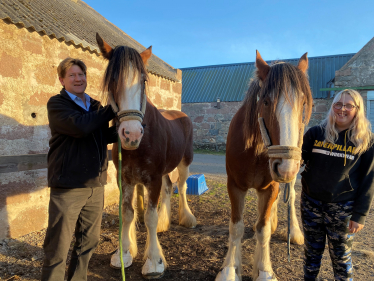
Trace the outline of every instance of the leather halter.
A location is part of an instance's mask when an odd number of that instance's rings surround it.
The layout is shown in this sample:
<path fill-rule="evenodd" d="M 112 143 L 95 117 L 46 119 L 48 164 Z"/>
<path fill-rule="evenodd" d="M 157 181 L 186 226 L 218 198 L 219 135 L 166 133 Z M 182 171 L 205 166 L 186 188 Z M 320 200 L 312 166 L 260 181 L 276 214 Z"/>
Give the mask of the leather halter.
<path fill-rule="evenodd" d="M 129 120 L 137 120 L 142 123 L 145 113 L 146 109 L 147 97 L 145 93 L 145 83 L 146 81 L 143 82 L 141 91 L 142 97 L 141 107 L 140 110 L 131 109 L 129 110 L 125 110 L 119 111 L 119 109 L 115 101 L 112 93 L 110 91 L 108 94 L 108 99 L 114 112 L 117 116 L 118 120 L 121 122 Z"/>
<path fill-rule="evenodd" d="M 301 148 L 303 137 L 304 129 L 304 125 L 303 123 L 300 129 L 299 134 L 298 146 L 293 146 L 275 145 L 271 145 L 271 141 L 266 128 L 264 120 L 262 117 L 259 117 L 258 120 L 261 134 L 264 144 L 266 147 L 269 158 L 277 158 L 290 159 L 301 160 Z"/>

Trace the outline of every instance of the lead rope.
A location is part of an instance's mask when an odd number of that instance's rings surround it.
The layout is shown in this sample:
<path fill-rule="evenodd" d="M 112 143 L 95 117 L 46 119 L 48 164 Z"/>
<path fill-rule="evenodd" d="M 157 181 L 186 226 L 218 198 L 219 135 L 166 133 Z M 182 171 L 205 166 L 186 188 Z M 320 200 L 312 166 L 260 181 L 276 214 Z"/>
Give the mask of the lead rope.
<path fill-rule="evenodd" d="M 288 221 L 287 238 L 288 258 L 288 262 L 290 262 L 290 214 L 291 210 L 290 195 L 290 183 L 286 183 L 285 186 L 283 202 L 288 204 Z"/>
<path fill-rule="evenodd" d="M 121 180 L 122 160 L 122 155 L 121 150 L 122 150 L 120 137 L 118 135 L 118 185 L 120 193 L 119 206 L 119 236 L 120 252 L 121 272 L 122 277 L 122 281 L 125 281 L 125 274 L 123 258 L 122 236 L 122 187 Z"/>

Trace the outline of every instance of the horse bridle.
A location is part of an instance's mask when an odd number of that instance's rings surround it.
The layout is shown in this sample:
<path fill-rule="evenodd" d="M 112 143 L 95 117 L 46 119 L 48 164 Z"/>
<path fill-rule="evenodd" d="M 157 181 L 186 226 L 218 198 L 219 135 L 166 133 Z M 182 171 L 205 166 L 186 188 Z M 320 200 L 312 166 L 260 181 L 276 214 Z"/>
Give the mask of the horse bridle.
<path fill-rule="evenodd" d="M 298 146 L 273 145 L 271 144 L 271 140 L 268 134 L 263 117 L 259 117 L 258 120 L 261 134 L 264 144 L 267 149 L 267 153 L 270 159 L 271 158 L 279 158 L 288 159 L 301 160 L 301 147 L 303 139 L 304 128 L 304 124 L 302 122 L 302 125 L 300 129 L 299 134 Z"/>
<path fill-rule="evenodd" d="M 108 94 L 108 99 L 115 114 L 116 114 L 117 118 L 120 122 L 131 120 L 137 120 L 141 122 L 142 123 L 143 121 L 146 109 L 147 97 L 145 91 L 145 86 L 146 80 L 144 80 L 142 84 L 141 95 L 142 93 L 142 99 L 141 103 L 140 110 L 132 109 L 119 111 L 119 109 L 115 101 L 112 93 L 110 91 Z"/>

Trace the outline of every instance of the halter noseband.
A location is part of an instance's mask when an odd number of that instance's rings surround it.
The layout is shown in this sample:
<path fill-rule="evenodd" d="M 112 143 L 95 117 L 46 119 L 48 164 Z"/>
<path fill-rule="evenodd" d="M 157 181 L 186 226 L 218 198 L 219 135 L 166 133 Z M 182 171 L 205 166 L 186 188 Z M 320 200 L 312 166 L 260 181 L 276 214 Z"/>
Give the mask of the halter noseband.
<path fill-rule="evenodd" d="M 147 97 L 145 93 L 145 80 L 142 86 L 142 90 L 141 88 L 142 96 L 141 109 L 139 110 L 132 109 L 119 111 L 119 109 L 115 101 L 112 93 L 110 91 L 108 94 L 108 98 L 114 112 L 116 114 L 119 121 L 120 122 L 131 120 L 137 120 L 142 123 L 145 113 L 146 109 Z"/>
<path fill-rule="evenodd" d="M 293 146 L 275 145 L 271 145 L 271 141 L 266 128 L 264 120 L 262 117 L 259 117 L 258 120 L 261 134 L 263 141 L 265 145 L 268 150 L 267 153 L 270 159 L 271 158 L 279 158 L 288 159 L 301 160 L 301 148 L 303 137 L 304 129 L 304 125 L 303 123 L 300 129 L 299 134 L 298 146 Z"/>

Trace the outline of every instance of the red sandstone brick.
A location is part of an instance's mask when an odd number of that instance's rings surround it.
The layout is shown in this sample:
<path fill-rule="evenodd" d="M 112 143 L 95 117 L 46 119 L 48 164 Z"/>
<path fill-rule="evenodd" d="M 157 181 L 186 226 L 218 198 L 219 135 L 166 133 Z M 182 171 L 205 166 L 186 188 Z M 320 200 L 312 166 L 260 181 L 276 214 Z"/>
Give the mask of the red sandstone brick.
<path fill-rule="evenodd" d="M 70 57 L 69 51 L 67 50 L 61 50 L 58 56 L 59 59 L 63 60 L 68 57 Z"/>
<path fill-rule="evenodd" d="M 171 96 L 169 99 L 168 97 L 164 106 L 165 109 L 172 109 L 174 105 L 174 100 Z"/>
<path fill-rule="evenodd" d="M 18 194 L 11 196 L 10 196 L 6 198 L 6 204 L 7 206 L 15 204 L 18 204 L 26 202 L 31 199 L 31 197 L 30 193 L 24 193 L 22 194 Z"/>
<path fill-rule="evenodd" d="M 173 92 L 181 95 L 182 93 L 182 84 L 180 83 L 173 83 L 172 90 L 173 88 Z"/>
<path fill-rule="evenodd" d="M 6 184 L 2 184 L 1 186 L 0 199 L 0 209 L 4 208 L 7 204 L 8 200 L 12 203 L 16 202 L 12 199 L 12 198 L 20 194 L 27 194 L 32 191 L 35 187 L 35 184 L 32 182 L 24 180 L 20 181 L 13 181 Z"/>
<path fill-rule="evenodd" d="M 47 207 L 41 207 L 37 208 L 30 208 L 26 209 L 17 216 L 14 220 L 10 222 L 9 230 L 9 234 L 11 238 L 15 238 L 29 233 L 35 231 L 42 229 L 45 225 L 47 218 L 47 211 L 48 211 Z"/>
<path fill-rule="evenodd" d="M 204 120 L 204 116 L 200 116 L 196 117 L 193 121 L 193 122 L 200 123 Z"/>
<path fill-rule="evenodd" d="M 150 87 L 156 87 L 157 85 L 157 77 L 153 75 L 149 74 L 148 85 Z"/>
<path fill-rule="evenodd" d="M 207 122 L 216 122 L 216 120 L 212 117 L 208 117 Z"/>
<path fill-rule="evenodd" d="M 3 52 L 1 57 L 0 60 L 0 74 L 4 77 L 11 77 L 15 78 L 20 76 L 21 75 L 22 67 L 22 62 L 21 58 L 16 57 L 6 54 L 8 53 Z"/>
<path fill-rule="evenodd" d="M 181 110 L 181 96 L 179 96 L 177 102 L 177 109 L 180 110 Z"/>
<path fill-rule="evenodd" d="M 50 97 L 53 96 L 52 94 L 48 93 L 40 92 L 42 93 L 37 93 L 31 96 L 29 101 L 28 103 L 29 105 L 42 106 L 46 106 L 47 103 Z"/>
<path fill-rule="evenodd" d="M 46 85 L 55 86 L 58 79 L 57 73 L 55 67 L 49 63 L 46 63 L 42 65 L 39 65 L 35 73 L 35 76 L 38 83 L 42 85 Z"/>
<path fill-rule="evenodd" d="M 36 54 L 42 54 L 42 44 L 41 40 L 26 40 L 22 41 L 23 50 Z"/>
<path fill-rule="evenodd" d="M 170 82 L 168 80 L 162 79 L 161 82 L 160 88 L 164 90 L 165 90 L 169 91 L 170 89 Z"/>
<path fill-rule="evenodd" d="M 0 139 L 12 140 L 21 139 L 32 139 L 34 132 L 34 127 L 32 126 L 26 126 L 19 124 L 21 125 L 17 125 L 4 128 L 0 132 Z"/>

